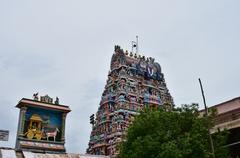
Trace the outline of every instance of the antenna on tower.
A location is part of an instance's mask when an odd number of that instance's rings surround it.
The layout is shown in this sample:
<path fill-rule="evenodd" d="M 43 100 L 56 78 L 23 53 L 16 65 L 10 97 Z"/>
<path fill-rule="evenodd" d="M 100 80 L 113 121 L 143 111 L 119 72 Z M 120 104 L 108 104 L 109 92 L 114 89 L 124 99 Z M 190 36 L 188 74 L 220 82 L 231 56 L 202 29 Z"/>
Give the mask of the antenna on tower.
<path fill-rule="evenodd" d="M 135 52 L 138 56 L 138 48 L 139 50 L 138 43 L 138 36 L 136 36 L 136 41 L 132 41 L 132 53 L 135 47 L 136 52 Z"/>

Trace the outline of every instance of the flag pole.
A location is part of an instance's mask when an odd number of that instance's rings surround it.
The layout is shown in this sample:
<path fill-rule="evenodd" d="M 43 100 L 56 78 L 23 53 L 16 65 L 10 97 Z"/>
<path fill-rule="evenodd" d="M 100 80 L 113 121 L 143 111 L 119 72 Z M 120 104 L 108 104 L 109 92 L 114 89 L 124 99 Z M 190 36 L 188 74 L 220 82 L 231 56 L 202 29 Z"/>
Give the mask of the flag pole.
<path fill-rule="evenodd" d="M 132 52 L 133 54 L 134 42 L 134 41 L 132 41 Z"/>
<path fill-rule="evenodd" d="M 139 50 L 138 45 L 138 36 L 136 36 L 136 53 L 138 56 L 138 48 Z"/>
<path fill-rule="evenodd" d="M 203 99 L 205 110 L 206 116 L 208 116 L 208 109 L 206 105 L 205 95 L 204 94 L 203 88 L 200 77 L 199 80 L 198 78 L 200 86 Z M 208 127 L 209 138 L 212 151 L 213 158 L 215 158 L 215 154 L 213 141 L 212 136 L 210 132 L 210 130 Z"/>

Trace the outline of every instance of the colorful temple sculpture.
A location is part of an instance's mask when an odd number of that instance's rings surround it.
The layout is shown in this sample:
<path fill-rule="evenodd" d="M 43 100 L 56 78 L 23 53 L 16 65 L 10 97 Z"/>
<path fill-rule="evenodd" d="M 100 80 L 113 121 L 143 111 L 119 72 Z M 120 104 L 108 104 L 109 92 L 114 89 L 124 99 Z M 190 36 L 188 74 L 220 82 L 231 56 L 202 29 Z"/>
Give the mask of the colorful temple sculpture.
<path fill-rule="evenodd" d="M 93 114 L 90 118 L 90 122 L 92 125 L 92 131 L 90 137 L 89 146 L 86 153 L 98 155 L 107 155 L 114 157 L 117 153 L 116 146 L 121 142 L 123 137 L 126 133 L 127 129 L 133 120 L 135 115 L 145 107 L 149 107 L 153 108 L 160 107 L 171 108 L 173 105 L 173 100 L 166 86 L 164 75 L 159 64 L 151 57 L 147 58 L 127 51 L 123 51 L 119 46 L 115 46 L 115 51 L 112 57 L 111 64 L 111 69 L 109 72 L 107 81 L 95 119 Z"/>
<path fill-rule="evenodd" d="M 20 100 L 16 107 L 20 109 L 18 128 L 17 132 L 16 145 L 16 150 L 36 152 L 45 153 L 65 153 L 65 121 L 67 113 L 71 111 L 69 107 L 65 105 L 61 105 L 60 106 L 58 96 L 53 104 L 53 98 L 51 98 L 47 95 L 39 98 L 37 93 L 33 95 L 33 99 L 28 99 L 24 98 Z"/>

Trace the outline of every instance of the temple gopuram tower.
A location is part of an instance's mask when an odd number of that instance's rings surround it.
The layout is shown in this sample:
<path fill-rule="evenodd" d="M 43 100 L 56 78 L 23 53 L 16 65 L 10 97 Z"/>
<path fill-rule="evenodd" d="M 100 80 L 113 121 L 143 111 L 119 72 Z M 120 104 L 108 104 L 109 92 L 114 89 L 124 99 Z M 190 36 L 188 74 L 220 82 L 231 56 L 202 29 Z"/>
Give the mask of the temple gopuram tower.
<path fill-rule="evenodd" d="M 58 96 L 55 101 L 47 95 L 38 97 L 38 93 L 33 95 L 33 99 L 29 99 L 23 98 L 19 101 L 16 107 L 20 109 L 19 117 L 17 134 L 16 143 L 16 147 L 15 147 L 17 151 L 21 151 L 43 153 L 65 153 L 65 122 L 67 113 L 71 111 L 68 106 L 59 104 Z"/>
<path fill-rule="evenodd" d="M 164 75 L 159 64 L 155 62 L 154 58 L 142 56 L 124 51 L 119 46 L 115 46 L 115 51 L 111 60 L 111 68 L 108 75 L 107 83 L 103 92 L 99 107 L 95 119 L 93 114 L 90 118 L 90 121 L 92 125 L 92 131 L 90 137 L 89 146 L 86 153 L 97 155 L 109 155 L 113 158 L 117 153 L 116 146 L 120 143 L 135 115 L 136 115 L 145 107 L 155 107 L 168 106 L 165 108 L 171 108 L 173 105 L 173 100 L 166 86 Z"/>

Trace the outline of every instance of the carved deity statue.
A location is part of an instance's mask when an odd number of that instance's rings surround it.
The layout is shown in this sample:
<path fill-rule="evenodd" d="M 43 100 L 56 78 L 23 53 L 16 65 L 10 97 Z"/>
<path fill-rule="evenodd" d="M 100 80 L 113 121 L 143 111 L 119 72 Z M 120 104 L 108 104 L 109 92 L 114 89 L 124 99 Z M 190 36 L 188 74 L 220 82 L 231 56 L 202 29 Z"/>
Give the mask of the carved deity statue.
<path fill-rule="evenodd" d="M 38 96 L 38 92 L 33 94 L 33 99 L 38 101 L 39 97 Z"/>

